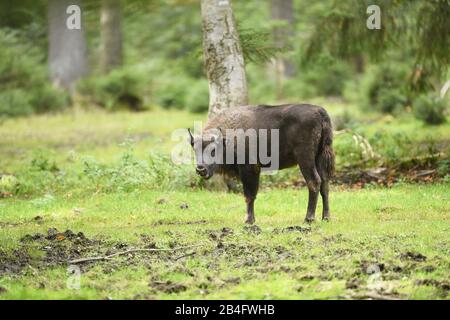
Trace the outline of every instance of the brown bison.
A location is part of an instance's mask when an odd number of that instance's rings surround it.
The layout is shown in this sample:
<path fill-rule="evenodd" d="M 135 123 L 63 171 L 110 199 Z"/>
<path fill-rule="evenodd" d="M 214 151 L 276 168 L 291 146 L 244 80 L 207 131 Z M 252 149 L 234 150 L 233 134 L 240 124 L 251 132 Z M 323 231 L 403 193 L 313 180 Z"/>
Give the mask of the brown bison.
<path fill-rule="evenodd" d="M 328 183 L 334 171 L 334 153 L 332 147 L 332 131 L 330 119 L 325 109 L 321 107 L 307 104 L 290 104 L 278 106 L 246 106 L 225 110 L 213 117 L 208 121 L 201 134 L 193 136 L 189 129 L 190 141 L 195 153 L 197 164 L 196 170 L 199 175 L 207 179 L 217 173 L 239 178 L 242 182 L 247 206 L 247 212 L 246 223 L 254 224 L 254 202 L 258 191 L 260 172 L 265 169 L 278 170 L 298 165 L 305 179 L 309 192 L 308 206 L 305 221 L 310 223 L 314 220 L 319 191 L 323 201 L 323 211 L 322 218 L 326 220 L 330 219 L 328 195 L 329 191 Z M 270 150 L 264 154 L 263 150 Z"/>

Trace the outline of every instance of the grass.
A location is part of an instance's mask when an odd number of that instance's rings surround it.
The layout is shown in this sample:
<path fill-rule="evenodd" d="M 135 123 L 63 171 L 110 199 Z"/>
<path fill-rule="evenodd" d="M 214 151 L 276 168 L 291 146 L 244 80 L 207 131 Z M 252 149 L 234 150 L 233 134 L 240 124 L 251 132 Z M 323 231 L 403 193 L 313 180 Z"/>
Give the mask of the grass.
<path fill-rule="evenodd" d="M 188 187 L 166 189 L 157 183 L 131 187 L 126 193 L 119 188 L 93 188 L 90 181 L 81 178 L 63 188 L 49 188 L 41 180 L 45 175 L 28 176 L 27 182 L 42 186 L 42 190 L 30 188 L 28 193 L 16 194 L 0 200 L 0 299 L 217 299 L 299 299 L 356 298 L 449 299 L 450 204 L 448 193 L 449 183 L 431 184 L 396 184 L 391 188 L 373 187 L 357 190 L 333 185 L 331 200 L 333 219 L 329 224 L 319 221 L 310 226 L 302 224 L 306 209 L 307 190 L 294 188 L 278 189 L 262 188 L 256 204 L 257 227 L 249 228 L 243 225 L 245 204 L 241 195 L 195 189 Z M 134 140 L 135 158 L 147 158 L 150 152 L 169 153 L 176 141 L 171 141 L 170 133 L 177 128 L 193 127 L 193 121 L 204 119 L 204 115 L 194 115 L 181 111 L 156 110 L 144 113 L 106 113 L 101 111 L 77 112 L 6 120 L 0 126 L 0 174 L 12 174 L 19 178 L 30 171 L 32 161 L 43 155 L 60 169 L 59 173 L 44 172 L 56 180 L 64 178 L 63 173 L 73 171 L 75 176 L 84 177 L 82 157 L 90 156 L 105 164 L 108 172 L 123 155 L 122 142 L 129 138 Z M 389 119 L 370 114 L 365 119 L 364 132 L 373 138 L 377 132 L 400 132 L 417 144 L 431 138 L 448 151 L 449 124 L 435 128 L 425 127 L 408 116 Z M 80 290 L 72 290 L 68 286 L 76 277 L 68 273 L 68 260 L 109 254 L 133 248 L 173 248 L 198 244 L 202 246 L 174 251 L 132 253 L 108 260 L 81 264 Z M 327 109 L 337 113 L 344 105 L 335 103 Z"/>
<path fill-rule="evenodd" d="M 251 299 L 313 299 L 370 296 L 374 292 L 385 297 L 418 299 L 427 298 L 448 298 L 450 205 L 447 185 L 400 185 L 390 189 L 375 188 L 370 190 L 334 190 L 332 196 L 333 222 L 316 222 L 312 226 L 290 227 L 302 225 L 308 193 L 304 190 L 282 190 L 262 191 L 256 205 L 258 228 L 251 229 L 243 227 L 244 205 L 241 195 L 202 191 L 165 193 L 146 191 L 127 194 L 106 194 L 83 198 L 59 197 L 47 202 L 8 199 L 2 203 L 1 212 L 2 229 L 1 236 L 3 265 L 18 272 L 3 274 L 0 284 L 6 290 L 0 297 L 4 299 L 42 298 L 75 299 L 103 298 L 124 299 L 138 298 L 165 299 L 230 299 L 234 298 Z M 203 247 L 174 252 L 142 253 L 82 265 L 81 290 L 67 290 L 67 258 L 93 256 L 134 248 L 153 247 L 166 248 L 199 244 Z M 82 244 L 67 238 L 62 240 L 18 240 L 25 236 L 40 233 L 46 235 L 49 228 L 56 228 L 61 231 L 83 232 L 94 244 Z M 381 268 L 381 273 L 375 277 L 366 273 L 373 268 Z M 180 208 L 181 204 L 187 204 L 187 209 Z M 5 255 L 14 250 L 16 255 Z"/>

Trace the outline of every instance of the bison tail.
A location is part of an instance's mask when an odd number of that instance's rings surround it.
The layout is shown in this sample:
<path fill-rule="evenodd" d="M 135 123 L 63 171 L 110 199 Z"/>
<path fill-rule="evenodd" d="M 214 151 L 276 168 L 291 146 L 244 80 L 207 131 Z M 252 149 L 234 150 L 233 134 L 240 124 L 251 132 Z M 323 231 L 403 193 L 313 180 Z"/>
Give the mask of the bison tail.
<path fill-rule="evenodd" d="M 317 156 L 316 160 L 316 164 L 319 170 L 320 175 L 324 178 L 330 179 L 334 175 L 335 165 L 335 157 L 334 152 L 332 147 L 333 135 L 331 121 L 327 113 L 323 108 L 320 111 L 322 118 L 322 130 L 321 139 Z"/>

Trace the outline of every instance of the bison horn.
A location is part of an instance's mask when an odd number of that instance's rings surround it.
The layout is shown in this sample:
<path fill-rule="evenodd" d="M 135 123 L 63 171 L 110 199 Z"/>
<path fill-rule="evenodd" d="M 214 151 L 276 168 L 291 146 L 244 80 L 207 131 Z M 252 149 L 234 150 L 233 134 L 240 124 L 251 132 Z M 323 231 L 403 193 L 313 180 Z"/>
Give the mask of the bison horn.
<path fill-rule="evenodd" d="M 187 129 L 190 136 L 190 144 L 193 145 L 194 143 L 194 138 L 190 129 L 189 127 L 188 129 Z"/>

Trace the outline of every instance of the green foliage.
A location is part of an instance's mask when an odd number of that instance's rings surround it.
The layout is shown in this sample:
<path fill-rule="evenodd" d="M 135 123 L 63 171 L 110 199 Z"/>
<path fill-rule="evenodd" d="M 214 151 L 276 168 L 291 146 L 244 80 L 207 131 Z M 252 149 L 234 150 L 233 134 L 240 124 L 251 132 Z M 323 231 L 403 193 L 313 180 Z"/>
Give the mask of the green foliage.
<path fill-rule="evenodd" d="M 409 156 L 422 154 L 422 152 L 418 150 L 416 145 L 410 137 L 409 135 L 404 132 L 389 133 L 383 130 L 384 131 L 377 131 L 369 140 L 375 150 L 381 154 L 385 163 L 390 164 L 394 163 L 398 163 L 398 160 Z"/>
<path fill-rule="evenodd" d="M 386 62 L 369 69 L 362 81 L 362 92 L 366 108 L 373 109 L 386 113 L 390 113 L 397 109 L 404 107 L 407 103 L 407 84 L 408 70 L 406 66 L 400 63 L 390 62 Z"/>
<path fill-rule="evenodd" d="M 200 113 L 207 112 L 209 107 L 209 95 L 208 84 L 206 80 L 201 81 L 197 81 L 193 83 L 189 90 L 188 96 L 186 101 L 187 107 L 190 111 L 196 113 Z"/>
<path fill-rule="evenodd" d="M 347 64 L 341 63 L 331 63 L 329 64 L 321 65 L 308 69 L 301 78 L 301 84 L 299 84 L 298 89 L 302 92 L 304 97 L 325 96 L 342 96 L 345 83 L 351 77 L 351 72 Z"/>
<path fill-rule="evenodd" d="M 136 67 L 134 68 L 130 67 L 113 70 L 109 74 L 101 76 L 95 76 L 81 81 L 78 86 L 79 92 L 83 95 L 90 97 L 94 103 L 108 110 L 128 109 L 135 111 L 145 110 L 143 103 L 145 94 L 144 89 L 145 84 L 149 82 L 148 76 L 146 75 Z"/>
<path fill-rule="evenodd" d="M 332 116 L 333 128 L 335 130 L 339 130 L 348 129 L 354 126 L 355 122 L 356 122 L 352 115 L 348 110 L 345 110 L 341 112 Z"/>
<path fill-rule="evenodd" d="M 286 51 L 286 48 L 280 48 L 275 45 L 271 40 L 271 33 L 267 31 L 259 31 L 251 29 L 238 28 L 239 37 L 241 42 L 242 49 L 244 58 L 246 62 L 263 63 L 269 62 L 273 58 L 279 53 Z"/>
<path fill-rule="evenodd" d="M 12 175 L 0 175 L 0 194 L 15 194 L 17 190 L 17 188 L 19 184 L 18 179 Z"/>
<path fill-rule="evenodd" d="M 42 152 L 36 152 L 28 166 L 14 176 L 4 176 L 0 183 L 0 191 L 6 191 L 16 195 L 42 195 L 48 193 L 58 193 L 71 190 L 81 192 L 100 192 L 104 193 L 115 192 L 130 192 L 145 189 L 164 189 L 169 190 L 174 189 L 178 190 L 189 187 L 196 181 L 195 172 L 191 167 L 174 165 L 168 155 L 155 152 L 151 153 L 146 161 L 135 156 L 132 140 L 127 140 L 121 145 L 126 149 L 120 156 L 118 161 L 110 163 L 103 163 L 95 158 L 87 156 L 82 158 L 78 164 L 83 169 L 61 168 L 49 156 Z"/>
<path fill-rule="evenodd" d="M 448 50 L 450 39 L 447 35 L 450 28 L 450 22 L 448 18 L 450 11 L 450 0 L 419 1 L 359 0 L 349 0 L 345 1 L 335 0 L 326 2 L 325 8 L 317 12 L 313 24 L 313 31 L 310 35 L 304 50 L 303 60 L 305 64 L 310 62 L 324 54 L 329 54 L 344 59 L 352 59 L 354 55 L 362 53 L 376 61 L 377 61 L 392 49 L 414 57 L 409 63 L 410 70 L 414 69 L 417 64 L 423 65 L 430 72 L 437 77 L 444 75 L 450 61 Z M 366 26 L 366 10 L 369 5 L 378 5 L 381 10 L 381 30 L 369 30 Z"/>
<path fill-rule="evenodd" d="M 54 88 L 48 83 L 44 83 L 39 87 L 35 87 L 31 95 L 30 99 L 30 103 L 34 110 L 38 113 L 42 113 L 60 110 L 61 109 L 69 105 L 69 97 L 67 93 L 61 90 Z"/>
<path fill-rule="evenodd" d="M 185 166 L 177 166 L 173 164 L 169 156 L 158 153 L 150 153 L 148 160 L 140 160 L 135 156 L 132 148 L 128 145 L 127 149 L 121 156 L 119 161 L 112 165 L 100 164 L 96 161 L 89 163 L 89 159 L 84 161 L 84 172 L 91 183 L 91 185 L 104 192 L 113 191 L 120 191 L 129 192 L 135 190 L 144 188 L 153 189 L 181 189 L 189 186 L 195 173 L 192 169 Z"/>
<path fill-rule="evenodd" d="M 186 97 L 191 86 L 191 85 L 195 80 L 180 76 L 181 77 L 169 77 L 161 79 L 162 80 L 155 91 L 155 99 L 158 105 L 166 109 L 181 109 L 185 108 L 186 104 Z"/>
<path fill-rule="evenodd" d="M 33 112 L 33 109 L 30 103 L 29 97 L 26 91 L 21 89 L 11 89 L 11 90 L 0 92 L 0 116 L 5 116 L 9 117 L 27 115 Z"/>
<path fill-rule="evenodd" d="M 404 93 L 402 93 L 400 89 L 391 88 L 393 89 L 385 88 L 381 88 L 377 93 L 377 102 L 375 105 L 378 110 L 385 113 L 391 113 L 395 111 L 400 110 L 406 105 L 406 99 Z"/>
<path fill-rule="evenodd" d="M 63 108 L 68 105 L 68 99 L 65 93 L 53 88 L 49 83 L 46 66 L 43 63 L 44 58 L 39 48 L 25 41 L 26 37 L 25 31 L 21 32 L 8 29 L 0 29 L 0 42 L 2 46 L 2 50 L 0 50 L 0 116 L 17 116 L 26 115 L 35 112 L 40 112 L 55 111 Z"/>
<path fill-rule="evenodd" d="M 443 123 L 446 121 L 445 112 L 447 110 L 448 100 L 445 99 L 434 93 L 430 93 L 421 95 L 414 101 L 413 108 L 414 114 L 416 118 L 423 121 L 427 124 L 432 125 L 438 125 Z"/>
<path fill-rule="evenodd" d="M 373 165 L 375 159 L 370 155 L 369 155 L 365 146 L 359 139 L 357 139 L 353 132 L 349 131 L 337 136 L 334 140 L 333 148 L 334 148 L 336 156 L 336 163 L 337 167 L 357 166 L 362 167 L 367 167 Z"/>
<path fill-rule="evenodd" d="M 418 14 L 416 29 L 418 41 L 417 60 L 426 66 L 430 70 L 439 75 L 445 75 L 446 66 L 450 65 L 450 56 L 449 52 L 450 44 L 450 38 L 448 35 L 448 30 L 450 30 L 450 0 L 433 0 L 421 2 L 421 7 Z"/>

